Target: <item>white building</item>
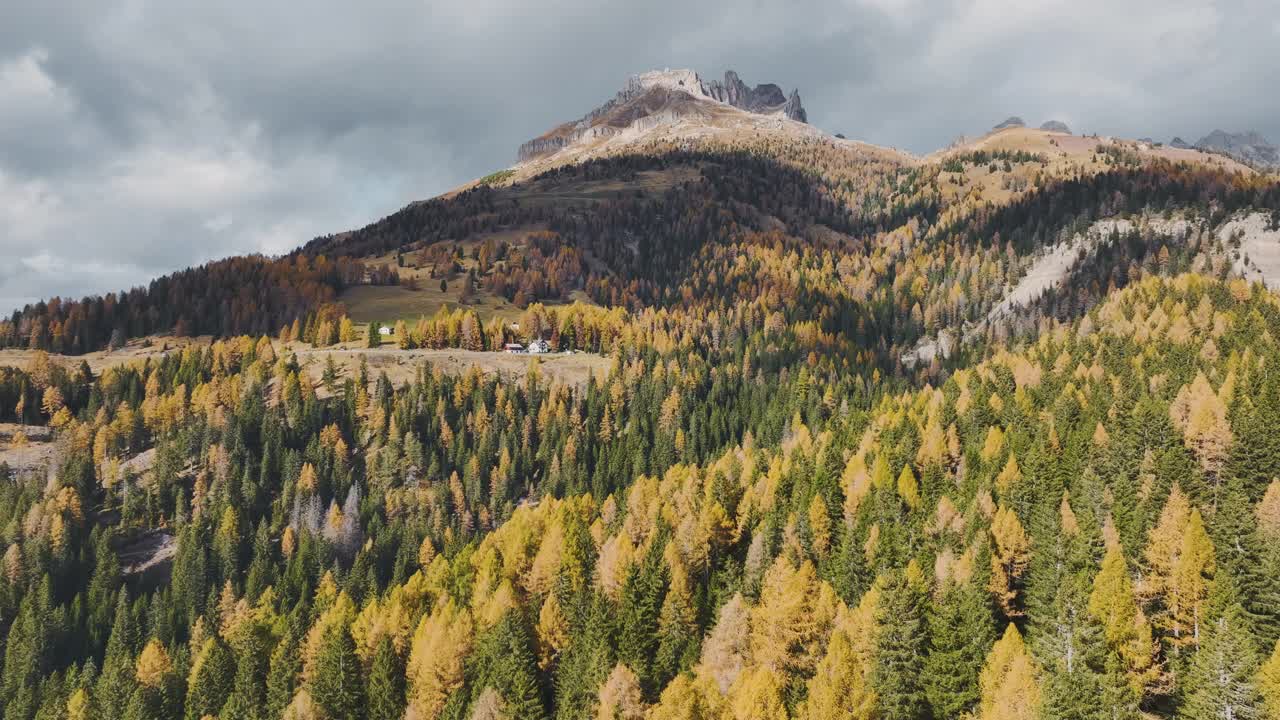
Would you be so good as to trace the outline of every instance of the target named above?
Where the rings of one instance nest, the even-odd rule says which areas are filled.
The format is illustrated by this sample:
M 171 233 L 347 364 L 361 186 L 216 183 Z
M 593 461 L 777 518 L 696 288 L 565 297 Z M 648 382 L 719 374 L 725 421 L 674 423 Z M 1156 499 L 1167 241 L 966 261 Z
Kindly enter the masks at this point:
M 526 351 L 532 354 L 541 354 L 550 352 L 550 348 L 549 343 L 542 339 L 537 339 L 530 342 Z

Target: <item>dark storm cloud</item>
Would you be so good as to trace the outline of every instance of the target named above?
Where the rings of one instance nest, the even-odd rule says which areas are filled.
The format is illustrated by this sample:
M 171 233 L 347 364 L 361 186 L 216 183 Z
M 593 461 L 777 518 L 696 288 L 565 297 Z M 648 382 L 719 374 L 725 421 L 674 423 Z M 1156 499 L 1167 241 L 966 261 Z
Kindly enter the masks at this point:
M 827 131 L 925 153 L 962 134 L 978 134 L 1007 115 L 1064 120 L 1078 131 L 1193 140 L 1214 127 L 1258 130 L 1280 142 L 1280 14 L 1269 0 L 1021 0 L 804 0 L 788 3 L 549 1 L 263 3 L 235 0 L 212 3 L 137 0 L 45 3 L 19 0 L 0 27 L 0 310 L 39 296 L 84 294 L 123 287 L 192 263 L 239 252 L 281 253 L 317 235 L 354 226 L 510 163 L 518 143 L 609 98 L 631 73 L 656 67 L 691 67 L 711 77 L 733 67 L 748 81 L 800 88 L 813 123 Z

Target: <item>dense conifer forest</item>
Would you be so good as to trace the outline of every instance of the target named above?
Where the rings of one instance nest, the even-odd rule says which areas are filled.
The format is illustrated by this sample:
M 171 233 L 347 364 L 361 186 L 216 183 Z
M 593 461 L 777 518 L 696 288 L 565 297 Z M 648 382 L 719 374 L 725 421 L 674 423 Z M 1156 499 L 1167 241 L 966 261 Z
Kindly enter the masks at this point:
M 29 362 L 0 370 L 0 423 L 16 423 L 14 446 L 38 425 L 54 433 L 46 470 L 0 469 L 0 712 L 5 720 L 115 718 L 398 720 L 898 718 L 1280 718 L 1280 296 L 1238 277 L 1231 244 L 1210 230 L 1239 213 L 1280 211 L 1280 187 L 1265 177 L 1109 154 L 1106 171 L 1049 177 L 999 203 L 943 197 L 938 185 L 959 166 L 1042 166 L 1037 154 L 976 154 L 913 167 L 805 147 L 748 146 L 621 156 L 557 168 L 521 186 L 489 183 L 407 208 L 359 231 L 317 239 L 286 258 L 242 257 L 187 270 L 119 295 L 33 304 L 0 323 L 0 345 L 28 350 Z M 359 338 L 340 301 L 349 286 L 399 279 L 368 259 L 397 252 L 453 263 L 455 243 L 513 227 L 528 230 L 522 246 L 481 245 L 477 283 L 518 305 L 520 335 L 609 356 L 610 370 L 578 384 L 548 377 L 536 356 L 518 377 L 422 363 L 399 385 L 366 363 L 311 379 L 296 355 L 299 340 L 320 346 Z M 516 337 L 511 325 L 457 307 L 395 327 L 398 346 L 496 351 Z M 1013 314 L 994 311 L 1046 248 L 1117 216 L 1135 220 L 1102 236 L 1064 281 Z M 68 357 L 157 333 L 214 338 L 98 371 Z M 527 189 L 632 181 L 676 172 L 673 184 L 545 201 Z M 952 353 L 908 362 L 908 352 L 945 332 L 964 337 Z M 1178 233 L 1143 219 L 1195 219 Z M 572 290 L 593 302 L 558 304 Z

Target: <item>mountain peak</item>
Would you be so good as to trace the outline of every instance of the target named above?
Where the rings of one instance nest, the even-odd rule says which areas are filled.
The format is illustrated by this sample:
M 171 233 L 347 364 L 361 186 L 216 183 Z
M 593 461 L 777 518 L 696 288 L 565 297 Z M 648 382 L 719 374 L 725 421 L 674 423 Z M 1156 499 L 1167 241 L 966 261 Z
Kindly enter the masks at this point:
M 1221 153 L 1248 164 L 1268 168 L 1280 167 L 1280 149 L 1255 131 L 1233 133 L 1216 129 L 1196 142 L 1195 147 L 1202 150 Z
M 725 71 L 723 80 L 705 80 L 694 70 L 669 68 L 643 72 L 629 77 L 623 87 L 614 97 L 576 121 L 565 123 L 520 146 L 518 160 L 524 162 L 548 155 L 582 140 L 612 137 L 630 128 L 644 129 L 691 116 L 706 115 L 699 103 L 714 103 L 758 115 L 779 115 L 796 122 L 807 123 L 807 115 L 797 89 L 786 95 L 778 85 L 769 83 L 749 87 L 734 70 Z

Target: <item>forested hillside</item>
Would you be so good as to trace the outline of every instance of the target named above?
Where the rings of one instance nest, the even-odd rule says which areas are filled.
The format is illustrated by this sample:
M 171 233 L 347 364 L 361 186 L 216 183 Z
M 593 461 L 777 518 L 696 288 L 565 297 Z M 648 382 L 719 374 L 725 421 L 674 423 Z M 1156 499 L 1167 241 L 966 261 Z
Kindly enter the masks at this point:
M 285 258 L 240 257 L 189 269 L 120 295 L 34 303 L 0 323 L 0 347 L 25 361 L 0 369 L 0 707 L 4 719 L 388 720 L 902 718 L 1280 718 L 1280 296 L 1241 275 L 1267 276 L 1247 251 L 1280 240 L 1280 186 L 1270 177 L 1139 153 L 1130 144 L 1093 142 L 1081 156 L 1004 149 L 958 150 L 929 161 L 810 135 L 789 142 L 759 133 L 730 142 L 652 144 L 634 151 L 494 175 L 456 193 L 411 205 L 363 229 L 316 239 Z M 511 314 L 484 316 L 464 303 L 391 323 L 388 348 L 375 321 L 361 330 L 346 315 L 343 294 L 363 284 L 418 286 L 422 278 L 510 302 Z M 537 337 L 556 351 L 588 351 L 606 372 L 577 383 L 556 379 L 534 355 L 522 375 L 413 362 L 413 348 L 494 352 Z M 74 357 L 157 334 L 209 337 L 96 369 Z M 351 361 L 306 367 L 306 352 L 338 342 Z M 396 384 L 369 359 L 398 366 Z
M 266 340 L 234 339 L 93 379 L 38 365 L 21 374 L 59 430 L 59 461 L 50 477 L 13 477 L 3 487 L 4 568 L 0 612 L 7 622 L 2 692 L 6 717 L 401 717 L 699 717 L 1031 717 L 1215 716 L 1227 704 L 1262 715 L 1279 700 L 1280 484 L 1275 481 L 1280 302 L 1262 287 L 1188 276 L 1141 281 L 1072 324 L 1050 327 L 1022 351 L 998 354 L 932 388 L 867 392 L 828 354 L 795 361 L 767 346 L 809 345 L 814 338 L 753 334 L 711 360 L 688 344 L 620 351 L 611 374 L 582 388 L 423 371 L 402 388 L 356 376 L 313 387 Z M 143 530 L 175 538 L 170 570 L 124 561 Z M 121 461 L 153 445 L 148 467 Z
M 850 327 L 826 326 L 828 332 L 855 332 L 862 347 L 880 347 L 885 358 L 897 357 L 923 334 L 982 317 L 1026 270 L 1035 251 L 1095 219 L 1124 214 L 1185 212 L 1217 225 L 1237 210 L 1273 211 L 1280 207 L 1280 193 L 1268 178 L 1136 154 L 1122 144 L 1103 145 L 1071 164 L 1036 153 L 986 150 L 951 155 L 943 162 L 907 163 L 882 151 L 810 139 L 790 140 L 769 136 L 736 142 L 709 142 L 694 149 L 657 144 L 642 151 L 556 166 L 528 180 L 499 186 L 491 182 L 413 205 L 359 230 L 315 239 L 290 256 L 274 259 L 251 256 L 220 261 L 157 279 L 149 287 L 78 300 L 56 298 L 27 306 L 0 322 L 0 345 L 76 355 L 153 334 L 228 336 L 274 334 L 295 322 L 303 327 L 343 316 L 342 292 L 355 285 L 399 283 L 398 268 L 371 259 L 390 255 L 398 266 L 429 267 L 431 279 L 482 289 L 523 309 L 535 302 L 562 302 L 578 291 L 597 304 L 636 311 L 693 304 L 722 309 L 765 292 L 820 295 Z M 1126 261 L 1141 263 L 1149 248 L 1131 246 L 1123 256 L 1093 274 L 1126 283 Z M 819 281 L 835 288 L 793 287 L 796 264 L 820 272 Z M 809 319 L 816 303 L 786 296 L 788 319 Z M 476 262 L 465 272 L 457 261 L 465 242 Z M 1106 291 L 1105 282 L 1085 299 L 1092 303 Z

